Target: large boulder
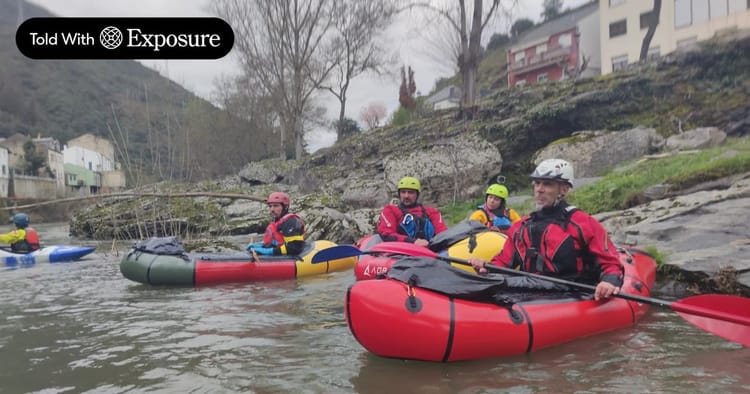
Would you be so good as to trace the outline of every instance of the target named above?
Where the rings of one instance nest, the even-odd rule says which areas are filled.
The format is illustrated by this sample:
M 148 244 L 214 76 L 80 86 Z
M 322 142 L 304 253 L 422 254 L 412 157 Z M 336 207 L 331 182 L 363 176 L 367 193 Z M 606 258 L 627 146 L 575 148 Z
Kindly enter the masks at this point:
M 360 146 L 355 140 L 346 142 L 353 145 L 350 149 L 342 149 L 341 156 L 322 154 L 317 160 L 323 164 L 310 170 L 300 168 L 296 178 L 317 178 L 320 184 L 325 186 L 325 191 L 335 195 L 341 208 L 357 209 L 382 207 L 394 198 L 398 181 L 405 176 L 412 176 L 419 179 L 423 188 L 420 201 L 432 204 L 441 204 L 475 195 L 478 189 L 488 180 L 500 172 L 502 165 L 502 157 L 497 147 L 474 132 L 467 131 L 453 135 L 437 137 L 425 136 L 411 144 L 388 144 L 388 138 L 384 136 L 384 143 L 376 148 Z
M 704 190 L 684 195 L 657 200 L 622 211 L 602 213 L 595 215 L 610 232 L 615 243 L 654 247 L 665 256 L 665 263 L 678 269 L 683 272 L 705 277 L 712 277 L 729 268 L 738 273 L 737 281 L 750 289 L 750 262 L 747 258 L 750 252 L 750 223 L 747 219 L 747 213 L 750 209 L 750 173 L 731 177 L 731 187 L 724 189 Z
M 420 197 L 423 201 L 446 202 L 455 198 L 462 199 L 476 194 L 476 190 L 470 186 L 478 184 L 483 185 L 482 180 L 488 179 L 491 175 L 499 173 L 502 166 L 502 156 L 496 147 L 476 134 L 472 133 L 461 137 L 439 143 L 435 143 L 425 149 L 392 156 L 385 161 L 383 186 L 394 192 L 398 181 L 405 176 L 413 176 L 419 179 L 422 185 L 423 191 Z
M 576 178 L 596 177 L 620 163 L 638 158 L 644 155 L 656 152 L 664 145 L 664 139 L 653 128 L 637 127 L 629 130 L 612 132 L 598 131 L 586 131 L 574 133 L 572 137 L 556 142 L 538 151 L 533 160 L 536 165 L 545 159 L 554 158 L 564 159 L 572 163 L 575 170 Z
M 283 181 L 289 169 L 293 166 L 292 162 L 279 159 L 270 159 L 261 161 L 251 162 L 246 165 L 238 172 L 238 176 L 242 181 L 252 185 L 279 183 Z
M 669 150 L 684 150 L 703 149 L 718 146 L 724 143 L 727 137 L 726 133 L 715 127 L 703 127 L 686 131 L 682 133 L 671 136 L 666 140 L 665 148 Z

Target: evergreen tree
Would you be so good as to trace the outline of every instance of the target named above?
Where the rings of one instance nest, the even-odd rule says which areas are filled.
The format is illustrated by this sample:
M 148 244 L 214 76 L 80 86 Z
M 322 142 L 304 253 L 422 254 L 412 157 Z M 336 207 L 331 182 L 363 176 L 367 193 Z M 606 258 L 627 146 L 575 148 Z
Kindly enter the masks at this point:
M 416 90 L 416 85 L 414 79 L 414 73 L 410 66 L 408 68 L 408 80 L 407 77 L 407 73 L 404 67 L 401 68 L 401 73 L 402 79 L 401 84 L 399 90 L 399 102 L 403 108 L 410 110 L 414 110 L 416 106 L 415 96 Z

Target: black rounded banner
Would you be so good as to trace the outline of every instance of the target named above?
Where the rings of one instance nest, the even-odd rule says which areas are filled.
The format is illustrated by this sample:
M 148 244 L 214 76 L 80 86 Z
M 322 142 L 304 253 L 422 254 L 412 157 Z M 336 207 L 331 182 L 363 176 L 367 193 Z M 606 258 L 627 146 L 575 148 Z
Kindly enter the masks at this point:
M 229 53 L 234 43 L 234 34 L 232 28 L 222 19 L 213 17 L 169 18 L 58 18 L 32 18 L 25 21 L 18 27 L 16 34 L 16 44 L 21 53 L 32 59 L 218 59 Z

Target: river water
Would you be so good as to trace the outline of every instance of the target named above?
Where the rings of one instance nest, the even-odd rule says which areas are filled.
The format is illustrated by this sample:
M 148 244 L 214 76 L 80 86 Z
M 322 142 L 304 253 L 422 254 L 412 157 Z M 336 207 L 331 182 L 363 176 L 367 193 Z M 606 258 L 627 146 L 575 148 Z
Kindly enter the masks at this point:
M 750 350 L 694 328 L 669 310 L 654 308 L 634 327 L 581 340 L 522 356 L 446 364 L 384 359 L 368 353 L 352 337 L 344 321 L 343 304 L 346 288 L 354 282 L 352 271 L 305 279 L 266 283 L 194 288 L 157 288 L 125 280 L 119 272 L 119 261 L 127 244 L 102 243 L 96 253 L 78 262 L 0 270 L 0 393 L 108 393 L 153 392 L 178 393 L 284 392 L 305 393 L 425 393 L 550 392 L 609 393 L 684 392 L 750 392 Z M 68 238 L 66 224 L 38 226 L 44 243 L 89 244 Z

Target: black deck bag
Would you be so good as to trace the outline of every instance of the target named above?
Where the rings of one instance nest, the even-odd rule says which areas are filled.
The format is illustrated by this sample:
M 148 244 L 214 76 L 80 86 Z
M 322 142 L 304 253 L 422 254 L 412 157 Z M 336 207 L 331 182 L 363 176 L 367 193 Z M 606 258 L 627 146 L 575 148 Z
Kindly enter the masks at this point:
M 479 302 L 491 303 L 501 305 L 510 305 L 520 302 L 545 298 L 591 298 L 591 293 L 583 293 L 567 286 L 536 278 L 524 276 L 519 276 L 490 273 L 486 275 L 476 275 L 470 272 L 453 267 L 447 262 L 427 257 L 420 257 L 410 256 L 399 259 L 388 271 L 387 276 L 394 279 L 416 287 L 430 290 L 451 297 Z
M 487 227 L 478 221 L 470 220 L 463 220 L 445 231 L 434 236 L 427 247 L 433 251 L 438 252 L 447 249 L 452 245 L 462 240 L 481 232 L 490 231 Z
M 170 237 L 152 237 L 145 240 L 138 241 L 133 248 L 134 251 L 161 255 L 166 255 L 185 256 L 185 250 L 181 240 L 176 237 L 172 236 Z

